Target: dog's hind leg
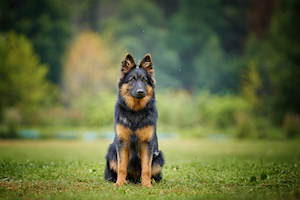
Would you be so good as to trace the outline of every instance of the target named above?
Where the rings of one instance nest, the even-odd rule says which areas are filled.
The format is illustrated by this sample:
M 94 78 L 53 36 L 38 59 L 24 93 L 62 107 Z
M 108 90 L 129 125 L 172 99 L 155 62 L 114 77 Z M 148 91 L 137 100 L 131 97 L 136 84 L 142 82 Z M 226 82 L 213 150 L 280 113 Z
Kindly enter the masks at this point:
M 162 178 L 162 165 L 163 167 L 165 160 L 164 162 L 164 157 L 161 151 L 157 150 L 158 151 L 155 151 L 153 155 L 153 159 L 151 169 L 151 178 L 152 178 L 156 181 L 154 182 L 159 182 Z
M 109 165 L 106 165 L 105 173 L 104 178 L 109 181 L 116 182 L 117 178 L 117 174 L 112 170 L 111 170 Z
M 105 171 L 104 176 L 105 179 L 113 182 L 116 182 L 117 178 L 117 154 L 116 149 L 114 144 L 111 144 L 109 147 L 108 152 L 106 156 L 106 167 Z

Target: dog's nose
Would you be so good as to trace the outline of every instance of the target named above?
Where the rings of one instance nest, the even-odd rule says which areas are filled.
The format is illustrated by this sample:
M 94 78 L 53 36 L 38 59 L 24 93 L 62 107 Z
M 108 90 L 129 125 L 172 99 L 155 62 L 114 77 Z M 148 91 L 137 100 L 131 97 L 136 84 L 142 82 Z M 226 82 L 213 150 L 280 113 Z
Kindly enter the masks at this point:
M 142 89 L 137 89 L 136 93 L 136 97 L 137 99 L 141 99 L 145 97 L 146 96 L 146 92 Z
M 137 95 L 142 96 L 144 95 L 144 90 L 142 89 L 138 89 L 137 91 Z

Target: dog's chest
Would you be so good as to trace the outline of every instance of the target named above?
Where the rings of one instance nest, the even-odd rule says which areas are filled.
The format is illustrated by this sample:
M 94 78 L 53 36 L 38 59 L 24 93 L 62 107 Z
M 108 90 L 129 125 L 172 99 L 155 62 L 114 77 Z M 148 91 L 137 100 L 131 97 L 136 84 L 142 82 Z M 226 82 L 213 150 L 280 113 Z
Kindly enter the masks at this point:
M 130 129 L 135 130 L 139 128 L 141 128 L 142 124 L 144 124 L 144 122 L 148 120 L 147 114 L 145 113 L 128 113 L 124 112 L 124 113 L 121 112 L 116 122 L 130 128 Z
M 132 122 L 126 117 L 122 116 L 119 118 L 119 122 L 124 125 L 129 127 L 132 126 Z
M 127 120 L 129 119 L 124 118 L 123 121 L 123 123 L 120 123 L 116 124 L 116 133 L 121 140 L 125 142 L 130 142 L 130 136 L 134 135 L 137 136 L 138 140 L 138 142 L 146 142 L 150 141 L 154 133 L 154 127 L 153 125 L 149 125 L 141 127 L 137 129 L 132 129 L 127 125 L 131 122 Z

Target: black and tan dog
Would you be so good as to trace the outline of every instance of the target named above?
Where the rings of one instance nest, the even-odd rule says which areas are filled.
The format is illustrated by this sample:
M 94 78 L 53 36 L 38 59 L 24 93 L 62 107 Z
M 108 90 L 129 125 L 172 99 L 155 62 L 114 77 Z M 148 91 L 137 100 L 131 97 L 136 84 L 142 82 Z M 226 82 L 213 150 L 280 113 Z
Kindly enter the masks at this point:
M 137 66 L 132 56 L 128 53 L 122 63 L 121 72 L 118 84 L 119 91 L 114 114 L 115 137 L 113 142 L 109 147 L 106 157 L 107 162 L 105 172 L 105 179 L 111 181 L 115 182 L 114 186 L 122 186 L 126 182 L 130 182 L 137 183 L 141 180 L 144 186 L 151 188 L 151 180 L 153 178 L 157 182 L 162 179 L 161 171 L 164 164 L 164 160 L 162 152 L 158 148 L 158 144 L 156 132 L 157 113 L 155 95 L 155 83 L 153 65 L 151 56 L 148 53 Z

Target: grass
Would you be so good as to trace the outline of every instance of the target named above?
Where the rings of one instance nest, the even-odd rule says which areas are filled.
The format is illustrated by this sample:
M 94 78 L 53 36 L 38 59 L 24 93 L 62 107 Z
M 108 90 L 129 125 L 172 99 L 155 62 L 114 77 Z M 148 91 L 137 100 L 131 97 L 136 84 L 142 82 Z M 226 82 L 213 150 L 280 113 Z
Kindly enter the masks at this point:
M 83 141 L 43 140 L 0 140 L 0 199 L 141 199 L 155 199 L 159 198 L 166 199 L 300 199 L 300 183 L 299 178 L 300 150 L 299 141 L 268 141 L 262 140 L 258 141 L 216 140 L 195 140 L 160 140 L 160 149 L 164 152 L 166 159 L 166 164 L 163 170 L 163 180 L 159 183 L 153 183 L 153 189 L 147 189 L 138 184 L 129 184 L 122 187 L 113 187 L 112 183 L 104 180 L 103 175 L 105 162 L 104 157 L 110 141 L 100 140 L 91 142 Z

